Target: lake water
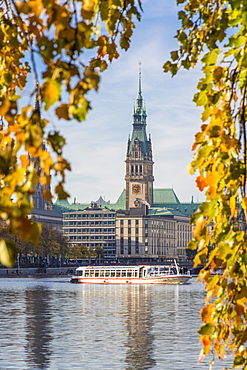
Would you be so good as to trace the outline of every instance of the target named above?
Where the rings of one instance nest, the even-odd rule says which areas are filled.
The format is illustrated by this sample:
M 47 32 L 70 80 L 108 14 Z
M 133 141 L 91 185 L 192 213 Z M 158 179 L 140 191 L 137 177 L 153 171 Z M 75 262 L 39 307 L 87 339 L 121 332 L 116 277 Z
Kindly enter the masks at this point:
M 115 285 L 78 285 L 69 283 L 69 277 L 50 278 L 0 278 L 0 308 L 1 312 L 0 341 L 0 370 L 24 370 L 28 369 L 70 370 L 74 369 L 103 370 L 143 370 L 147 369 L 166 370 L 208 370 L 209 359 L 198 364 L 197 360 L 200 347 L 197 331 L 200 326 L 199 311 L 203 304 L 205 294 L 202 285 L 193 282 L 182 286 L 162 285 L 147 286 Z M 213 369 L 223 369 L 225 364 L 218 361 Z

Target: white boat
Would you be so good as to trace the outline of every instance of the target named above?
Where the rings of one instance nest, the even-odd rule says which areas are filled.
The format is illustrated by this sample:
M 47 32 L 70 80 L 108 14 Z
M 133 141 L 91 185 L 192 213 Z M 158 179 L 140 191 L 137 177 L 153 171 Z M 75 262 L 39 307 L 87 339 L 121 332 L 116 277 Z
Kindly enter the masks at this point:
M 174 261 L 174 266 L 154 265 L 121 266 L 81 266 L 76 269 L 75 275 L 71 277 L 71 282 L 74 283 L 101 284 L 183 284 L 189 281 L 192 277 L 189 273 L 187 274 L 181 273 L 176 261 Z

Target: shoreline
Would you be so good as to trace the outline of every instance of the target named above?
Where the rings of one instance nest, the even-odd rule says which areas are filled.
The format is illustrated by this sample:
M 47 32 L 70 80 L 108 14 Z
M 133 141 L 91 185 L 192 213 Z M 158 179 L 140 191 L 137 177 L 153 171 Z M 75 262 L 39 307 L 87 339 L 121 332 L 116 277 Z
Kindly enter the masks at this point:
M 65 276 L 72 276 L 74 273 L 76 267 L 73 268 L 69 267 L 59 267 L 43 268 L 37 267 L 35 268 L 10 268 L 12 269 L 2 268 L 0 270 L 0 279 L 2 278 L 31 277 L 46 277 Z

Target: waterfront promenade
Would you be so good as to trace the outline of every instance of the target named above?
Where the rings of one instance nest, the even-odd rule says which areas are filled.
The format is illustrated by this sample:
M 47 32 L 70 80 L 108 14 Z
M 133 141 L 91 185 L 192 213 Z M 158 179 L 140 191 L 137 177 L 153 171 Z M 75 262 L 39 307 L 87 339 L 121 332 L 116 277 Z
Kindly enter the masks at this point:
M 66 266 L 68 267 L 50 267 L 46 268 L 42 267 L 24 268 L 18 268 L 20 269 L 14 268 L 9 268 L 11 269 L 5 268 L 1 268 L 0 271 L 0 278 L 7 277 L 16 277 L 39 276 L 43 276 L 64 275 L 72 275 L 76 268 L 77 267 L 70 267 Z

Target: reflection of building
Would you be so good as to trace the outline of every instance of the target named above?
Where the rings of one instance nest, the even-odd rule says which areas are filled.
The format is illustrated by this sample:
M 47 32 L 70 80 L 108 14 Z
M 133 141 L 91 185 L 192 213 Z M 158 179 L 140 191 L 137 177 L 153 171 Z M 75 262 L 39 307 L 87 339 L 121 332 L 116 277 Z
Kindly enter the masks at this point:
M 115 257 L 115 219 L 116 213 L 105 207 L 105 208 L 98 207 L 94 202 L 91 206 L 82 211 L 63 213 L 63 232 L 70 244 L 74 246 L 79 245 L 85 245 L 89 248 L 94 249 L 97 245 L 103 248 L 105 253 L 105 257 Z
M 128 334 L 126 347 L 127 347 L 126 359 L 125 361 L 127 365 L 126 370 L 136 369 L 137 370 L 151 369 L 156 363 L 153 357 L 154 348 L 154 336 L 152 333 L 152 329 L 153 323 L 151 301 L 149 298 L 149 291 L 146 286 L 132 286 L 128 292 L 127 301 L 127 330 Z
M 126 171 L 125 175 L 126 189 L 123 190 L 116 203 L 105 202 L 101 197 L 95 202 L 100 210 L 106 207 L 110 211 L 115 212 L 116 227 L 109 251 L 108 257 L 113 256 L 113 244 L 116 257 L 159 258 L 177 258 L 186 256 L 185 248 L 191 236 L 191 227 L 189 223 L 189 218 L 197 209 L 199 205 L 194 203 L 192 198 L 191 203 L 180 203 L 173 189 L 153 189 L 154 178 L 153 171 L 152 143 L 146 132 L 147 120 L 146 108 L 143 100 L 141 88 L 141 73 L 139 70 L 138 91 L 133 113 L 132 134 L 128 141 L 126 159 Z M 93 226 L 87 227 L 83 238 L 81 221 L 75 217 L 79 214 L 89 210 L 90 204 L 84 204 L 76 203 L 70 204 L 66 201 L 57 201 L 54 206 L 57 211 L 66 215 L 71 221 L 66 220 L 64 215 L 64 222 L 71 222 L 74 217 L 74 224 L 64 224 L 64 229 L 72 244 L 85 244 L 93 247 L 104 243 L 104 235 L 100 235 L 99 228 Z
M 51 333 L 50 314 L 50 296 L 49 291 L 40 286 L 38 289 L 36 285 L 34 289 L 30 289 L 26 291 L 26 298 L 27 302 L 26 309 L 26 330 L 27 344 L 25 348 L 26 352 L 27 362 L 33 365 L 38 368 L 43 369 L 49 368 L 50 358 L 51 356 L 50 343 L 52 339 Z

